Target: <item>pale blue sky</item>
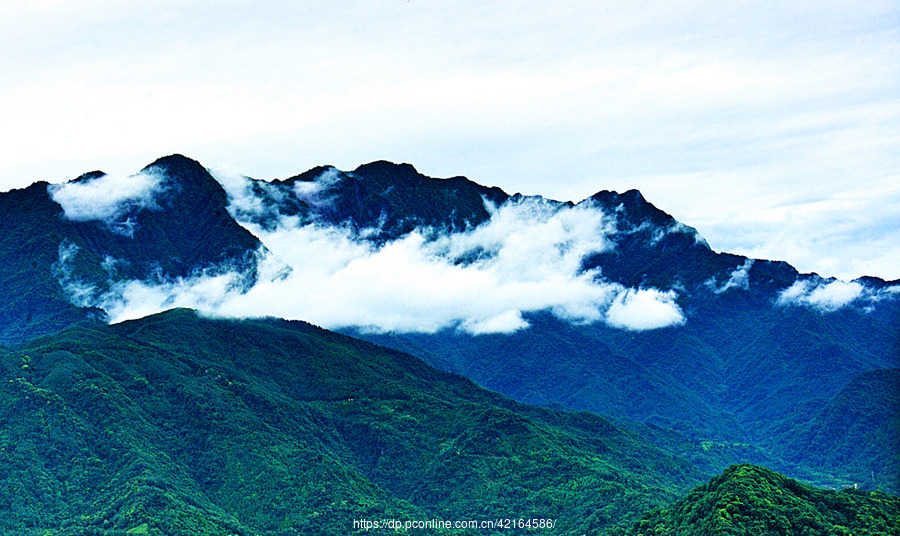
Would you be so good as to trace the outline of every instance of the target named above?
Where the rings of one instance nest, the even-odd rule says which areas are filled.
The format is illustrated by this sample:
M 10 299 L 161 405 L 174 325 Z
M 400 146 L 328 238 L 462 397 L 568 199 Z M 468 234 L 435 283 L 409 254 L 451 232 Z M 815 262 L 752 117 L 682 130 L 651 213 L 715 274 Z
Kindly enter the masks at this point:
M 900 279 L 900 8 L 897 2 L 538 2 L 393 0 L 329 2 L 66 2 L 54 1 L 0 3 L 0 191 L 42 180 L 59 182 L 95 168 L 118 174 L 133 173 L 157 157 L 179 151 L 211 167 L 223 167 L 259 178 L 282 178 L 325 163 L 347 170 L 378 158 L 411 163 L 424 173 L 439 177 L 460 175 L 507 190 L 577 201 L 601 189 L 640 189 L 649 200 L 700 231 L 714 249 L 789 261 L 801 270 L 849 279 L 864 274 Z

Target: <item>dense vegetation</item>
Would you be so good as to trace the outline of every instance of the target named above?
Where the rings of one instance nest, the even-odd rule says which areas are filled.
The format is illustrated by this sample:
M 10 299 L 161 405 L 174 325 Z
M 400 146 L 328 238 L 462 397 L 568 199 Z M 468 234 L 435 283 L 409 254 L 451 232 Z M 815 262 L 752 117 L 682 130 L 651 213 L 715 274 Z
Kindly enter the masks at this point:
M 178 310 L 120 325 L 69 329 L 3 354 L 0 399 L 0 506 L 0 532 L 45 534 L 111 534 L 144 529 L 150 534 L 351 534 L 353 519 L 483 519 L 535 517 L 556 519 L 559 533 L 595 532 L 677 496 L 702 477 L 691 464 L 664 454 L 595 415 L 547 410 L 525 406 L 480 389 L 466 379 L 433 370 L 412 357 L 296 322 L 272 321 L 239 322 L 198 318 L 192 311 Z
M 712 312 L 677 328 L 635 333 L 599 326 L 574 326 L 546 315 L 530 316 L 531 329 L 512 335 L 468 335 L 457 332 L 391 335 L 358 334 L 372 341 L 412 353 L 436 367 L 467 376 L 480 385 L 528 403 L 569 408 L 649 423 L 679 433 L 689 441 L 726 446 L 750 445 L 756 453 L 749 459 L 747 448 L 735 449 L 728 463 L 755 461 L 822 485 L 839 486 L 857 482 L 868 488 L 900 493 L 900 470 L 894 462 L 898 448 L 896 423 L 900 415 L 897 378 L 884 376 L 878 384 L 856 381 L 857 376 L 896 365 L 899 356 L 891 347 L 892 328 L 887 318 L 876 323 L 869 313 L 854 311 L 831 313 L 829 319 L 817 312 L 796 308 L 788 312 L 761 306 L 740 313 Z M 857 333 L 869 327 L 863 351 Z M 819 424 L 807 421 L 816 416 Z
M 792 439 L 793 450 L 785 454 L 794 463 L 804 461 L 826 467 L 844 467 L 855 483 L 867 489 L 881 489 L 897 493 L 900 488 L 900 406 L 900 369 L 876 369 L 859 374 L 837 394 L 819 406 L 810 406 L 771 432 L 775 442 L 787 442 L 784 437 Z
M 900 498 L 879 492 L 868 492 L 848 487 L 840 491 L 817 489 L 764 468 L 751 465 L 735 465 L 706 484 L 700 486 L 669 507 L 649 512 L 630 528 L 616 531 L 618 535 L 667 536 L 728 535 L 743 536 L 884 535 L 900 535 Z
M 463 378 L 435 370 L 412 357 L 300 323 L 274 320 L 238 321 L 205 319 L 188 310 L 177 310 L 118 325 L 71 328 L 12 350 L 0 350 L 0 510 L 0 532 L 51 536 L 73 534 L 263 535 L 365 533 L 353 520 L 492 520 L 506 518 L 555 519 L 554 533 L 673 534 L 897 534 L 900 499 L 877 492 L 820 490 L 755 466 L 736 466 L 669 506 L 664 506 L 703 478 L 696 466 L 708 470 L 723 460 L 715 445 L 684 441 L 679 434 L 632 423 L 630 433 L 595 415 L 526 406 L 483 390 Z M 642 437 L 683 454 L 673 457 L 649 445 Z

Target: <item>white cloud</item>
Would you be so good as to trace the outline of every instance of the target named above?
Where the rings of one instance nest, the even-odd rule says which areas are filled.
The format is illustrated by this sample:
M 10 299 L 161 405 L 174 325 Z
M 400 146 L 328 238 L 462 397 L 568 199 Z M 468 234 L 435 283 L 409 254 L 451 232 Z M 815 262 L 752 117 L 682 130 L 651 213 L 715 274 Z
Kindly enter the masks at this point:
M 477 333 L 527 328 L 523 313 L 549 309 L 562 318 L 582 322 L 599 320 L 611 297 L 610 284 L 597 282 L 596 273 L 580 270 L 584 256 L 611 247 L 604 234 L 612 229 L 602 212 L 588 204 L 571 208 L 537 199 L 527 199 L 493 208 L 489 222 L 467 232 L 439 235 L 429 228 L 417 231 L 379 247 L 352 234 L 348 228 L 300 225 L 296 218 L 283 218 L 280 226 L 271 232 L 246 223 L 276 259 L 290 266 L 293 271 L 285 279 L 267 278 L 246 294 L 234 298 L 226 307 L 242 315 L 276 314 L 293 318 L 304 318 L 324 326 L 336 328 L 354 326 L 377 331 L 435 331 L 446 328 L 457 328 Z
M 188 307 L 207 312 L 215 312 L 231 296 L 247 288 L 247 276 L 226 266 L 210 267 L 189 277 L 163 278 L 156 276 L 149 280 L 115 280 L 115 265 L 121 261 L 105 256 L 102 266 L 110 277 L 108 290 L 102 290 L 95 284 L 83 280 L 74 274 L 73 266 L 80 249 L 77 245 L 65 241 L 59 246 L 58 259 L 53 268 L 60 284 L 72 303 L 81 307 L 96 307 L 105 311 L 112 323 L 139 318 L 168 309 L 179 307 Z
M 117 322 L 139 318 L 168 309 L 179 307 L 189 307 L 204 312 L 215 313 L 232 294 L 238 292 L 242 281 L 241 275 L 235 272 L 226 272 L 217 274 L 203 274 L 188 278 L 181 277 L 171 280 L 159 282 L 152 282 L 129 280 L 113 284 L 110 289 L 95 298 L 94 305 L 106 311 L 111 321 Z
M 250 218 L 266 215 L 266 208 L 261 198 L 253 193 L 253 182 L 247 177 L 231 169 L 220 167 L 209 170 L 226 191 L 229 198 L 229 211 L 234 218 Z M 279 195 L 279 190 L 270 187 L 269 182 L 259 182 L 261 187 L 268 188 L 275 196 Z
M 838 280 L 829 281 L 818 278 L 798 280 L 780 293 L 776 303 L 780 305 L 799 305 L 812 307 L 822 312 L 833 312 L 850 305 L 858 299 L 870 297 L 871 292 L 858 282 L 846 282 Z
M 498 207 L 490 205 L 491 219 L 474 229 L 447 235 L 423 228 L 381 245 L 364 239 L 366 229 L 356 234 L 351 228 L 302 223 L 298 216 L 281 216 L 276 227 L 263 228 L 246 219 L 241 223 L 260 238 L 265 249 L 260 251 L 256 284 L 246 289 L 244 276 L 221 267 L 191 277 L 168 280 L 115 282 L 106 293 L 92 296 L 92 304 L 105 309 L 114 323 L 171 307 L 190 307 L 212 314 L 240 317 L 273 316 L 305 320 L 331 329 L 352 327 L 377 332 L 434 332 L 444 329 L 458 329 L 472 334 L 507 333 L 528 328 L 527 314 L 547 310 L 561 319 L 576 323 L 606 322 L 617 327 L 640 330 L 680 324 L 685 320 L 674 300 L 676 292 L 651 289 L 631 289 L 603 280 L 597 271 L 581 269 L 586 256 L 613 247 L 608 235 L 615 232 L 615 222 L 591 202 L 572 206 L 536 198 L 523 198 Z M 247 178 L 226 179 L 235 215 L 253 208 L 252 191 L 240 185 Z
M 675 301 L 676 294 L 672 290 L 664 292 L 652 289 L 629 289 L 618 294 L 607 313 L 607 321 L 611 326 L 621 328 L 638 331 L 648 330 L 680 325 L 684 323 L 685 319 L 680 308 Z
M 72 221 L 90 221 L 95 220 L 103 222 L 116 232 L 130 236 L 133 231 L 133 222 L 122 218 L 134 210 L 159 209 L 154 197 L 165 189 L 164 176 L 151 172 L 143 172 L 129 176 L 120 176 L 104 175 L 98 177 L 48 185 L 48 193 L 55 202 L 61 205 L 66 218 Z
M 470 320 L 466 320 L 462 326 L 463 330 L 475 335 L 496 333 L 507 334 L 512 333 L 526 328 L 530 325 L 523 319 L 521 311 L 512 310 L 500 314 L 491 318 L 476 321 Z

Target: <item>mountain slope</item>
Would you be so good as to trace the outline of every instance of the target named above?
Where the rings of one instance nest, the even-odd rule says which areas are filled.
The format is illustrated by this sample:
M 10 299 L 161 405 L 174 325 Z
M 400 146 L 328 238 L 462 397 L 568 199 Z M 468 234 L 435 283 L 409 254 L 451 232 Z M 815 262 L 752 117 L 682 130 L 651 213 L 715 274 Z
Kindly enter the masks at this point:
M 891 344 L 897 329 L 890 319 L 878 320 L 863 311 L 846 310 L 826 315 L 801 308 L 783 310 L 764 305 L 695 315 L 685 326 L 635 333 L 598 326 L 572 326 L 551 317 L 530 317 L 531 329 L 518 333 L 473 336 L 457 332 L 382 335 L 354 332 L 361 337 L 415 354 L 435 366 L 470 377 L 481 385 L 533 404 L 556 405 L 648 422 L 680 433 L 692 440 L 756 445 L 765 448 L 772 459 L 782 459 L 779 470 L 809 477 L 796 463 L 833 476 L 816 478 L 820 484 L 851 481 L 866 483 L 870 468 L 883 474 L 878 483 L 882 489 L 898 492 L 896 464 L 881 462 L 896 458 L 898 445 L 884 439 L 883 429 L 855 424 L 855 440 L 867 446 L 857 450 L 856 470 L 850 472 L 845 458 L 815 454 L 829 450 L 827 438 L 845 428 L 847 421 L 831 419 L 820 423 L 823 436 L 812 442 L 795 432 L 797 415 L 807 415 L 811 406 L 835 396 L 860 373 L 895 365 L 898 357 Z M 877 405 L 889 421 L 897 421 L 900 411 L 894 394 L 898 384 L 887 382 L 882 389 L 865 389 L 866 405 Z M 845 417 L 856 413 L 843 411 Z
M 885 489 L 894 492 L 900 488 L 900 459 L 897 455 L 900 450 L 900 416 L 896 410 L 900 405 L 900 369 L 876 369 L 862 373 L 855 377 L 835 395 L 822 403 L 812 405 L 772 433 L 772 437 L 787 436 L 780 441 L 794 445 L 794 450 L 787 454 L 792 461 L 811 460 L 823 466 L 843 467 L 848 479 L 870 489 Z
M 419 174 L 411 165 L 375 162 L 347 172 L 324 166 L 284 180 L 266 181 L 212 174 L 191 159 L 176 154 L 157 161 L 132 178 L 109 177 L 95 171 L 65 185 L 41 185 L 0 195 L 0 225 L 0 290 L 10 301 L 0 314 L 0 343 L 11 344 L 73 324 L 134 318 L 176 306 L 193 307 L 212 314 L 240 317 L 273 316 L 306 320 L 414 354 L 434 367 L 468 377 L 480 385 L 528 403 L 588 411 L 665 428 L 694 445 L 726 445 L 736 457 L 724 462 L 741 462 L 745 445 L 793 476 L 817 474 L 816 483 L 869 482 L 858 477 L 894 454 L 893 447 L 862 430 L 856 438 L 880 446 L 853 461 L 853 473 L 820 442 L 792 433 L 862 373 L 900 367 L 900 284 L 870 277 L 847 283 L 797 271 L 788 264 L 712 251 L 697 232 L 651 204 L 636 190 L 621 193 L 602 191 L 578 204 L 504 193 L 461 178 L 437 179 Z M 893 420 L 900 410 L 888 390 L 866 390 Z M 822 436 L 841 421 L 822 415 Z M 890 469 L 881 482 L 897 482 Z
M 53 266 L 58 262 L 60 246 L 67 235 L 68 227 L 61 219 L 61 209 L 47 196 L 47 183 L 37 183 L 25 189 L 0 194 L 0 231 L 0 292 L 4 297 L 4 307 L 0 308 L 0 342 L 20 341 L 34 335 L 55 331 L 71 324 L 87 319 L 91 312 L 80 309 L 73 305 L 53 274 Z M 101 314 L 98 309 L 93 314 Z
M 0 194 L 0 270 L 0 293 L 11 301 L 0 312 L 0 343 L 20 342 L 30 337 L 54 331 L 85 318 L 104 316 L 92 297 L 114 288 L 117 283 L 136 279 L 163 282 L 205 271 L 225 268 L 242 272 L 252 282 L 255 266 L 254 255 L 261 245 L 258 239 L 234 221 L 226 210 L 228 200 L 225 191 L 199 163 L 179 155 L 158 159 L 130 179 L 107 176 L 101 172 L 91 172 L 62 185 L 35 184 L 28 188 Z M 136 177 L 145 177 L 146 187 Z
M 112 326 L 78 327 L 32 341 L 21 349 L 0 353 L 0 458 L 4 531 L 58 530 L 57 534 L 113 534 L 132 529 L 153 534 L 329 534 L 354 532 L 353 519 L 441 519 L 553 518 L 560 533 L 596 532 L 663 501 L 698 481 L 699 474 L 688 463 L 664 454 L 597 416 L 531 408 L 480 389 L 467 380 L 432 369 L 414 358 L 300 323 L 274 320 L 240 321 L 203 319 L 187 309 L 174 311 Z

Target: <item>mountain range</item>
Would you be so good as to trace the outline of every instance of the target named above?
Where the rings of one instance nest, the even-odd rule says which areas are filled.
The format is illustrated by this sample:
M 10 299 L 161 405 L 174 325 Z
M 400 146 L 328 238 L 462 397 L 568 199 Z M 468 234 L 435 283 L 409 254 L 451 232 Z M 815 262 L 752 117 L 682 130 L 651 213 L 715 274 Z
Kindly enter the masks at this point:
M 2 463 L 7 469 L 7 530 L 100 531 L 201 534 L 350 533 L 352 519 L 455 517 L 554 517 L 563 533 L 628 530 L 643 512 L 673 504 L 640 522 L 655 523 L 689 507 L 670 502 L 733 464 L 753 462 L 816 485 L 900 492 L 900 282 L 867 277 L 848 282 L 798 272 L 787 263 L 714 252 L 696 231 L 649 203 L 639 192 L 600 192 L 576 204 L 508 193 L 458 177 L 434 180 L 409 165 L 374 161 L 348 173 L 326 165 L 284 180 L 266 181 L 209 170 L 187 157 L 172 154 L 125 178 L 94 171 L 62 184 L 42 183 L 0 194 L 0 293 L 7 298 L 0 319 L 4 374 Z M 879 495 L 874 508 L 896 508 L 888 496 Z M 694 505 L 712 484 L 685 496 Z M 252 494 L 277 507 L 263 512 Z M 774 478 L 754 469 L 754 483 Z M 848 526 L 848 518 L 830 517 L 827 523 Z

